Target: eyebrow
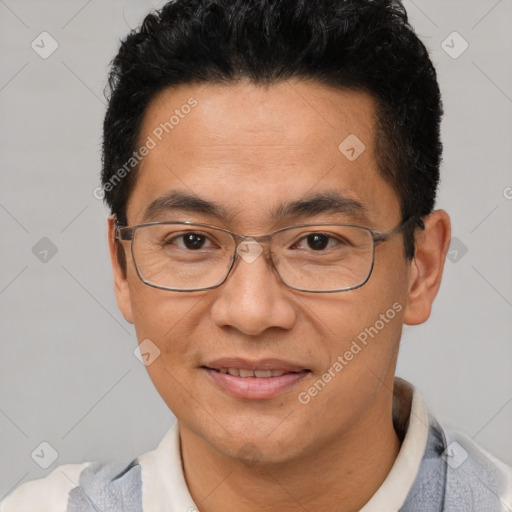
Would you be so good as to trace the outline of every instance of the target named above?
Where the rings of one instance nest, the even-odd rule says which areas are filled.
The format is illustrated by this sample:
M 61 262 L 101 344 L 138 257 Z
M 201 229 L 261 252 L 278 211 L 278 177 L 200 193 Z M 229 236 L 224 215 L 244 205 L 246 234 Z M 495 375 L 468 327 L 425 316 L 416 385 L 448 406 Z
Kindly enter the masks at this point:
M 366 224 L 370 224 L 367 208 L 360 202 L 354 199 L 343 196 L 333 190 L 305 196 L 303 199 L 280 204 L 270 212 L 270 220 L 277 221 L 292 217 L 317 216 L 321 214 L 341 214 Z M 234 214 L 221 205 L 213 201 L 209 201 L 188 193 L 179 191 L 171 191 L 154 200 L 146 209 L 143 215 L 143 222 L 148 222 L 160 215 L 175 211 L 182 211 L 195 214 L 200 214 L 218 218 L 224 221 L 234 218 Z

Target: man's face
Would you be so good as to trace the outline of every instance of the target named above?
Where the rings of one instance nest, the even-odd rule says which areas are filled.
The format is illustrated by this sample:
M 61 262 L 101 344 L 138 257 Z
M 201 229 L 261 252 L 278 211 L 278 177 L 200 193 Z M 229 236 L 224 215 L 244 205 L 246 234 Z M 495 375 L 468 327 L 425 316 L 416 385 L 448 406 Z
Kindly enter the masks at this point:
M 280 280 L 264 254 L 251 263 L 240 259 L 226 281 L 216 289 L 185 293 L 156 289 L 145 284 L 137 276 L 127 242 L 123 242 L 127 259 L 127 279 L 117 290 L 119 303 L 126 319 L 134 323 L 139 341 L 150 339 L 161 353 L 148 367 L 149 375 L 165 402 L 177 417 L 181 427 L 224 455 L 242 458 L 251 449 L 264 461 L 290 461 L 342 437 L 353 438 L 367 434 L 390 410 L 395 365 L 404 311 L 408 301 L 410 264 L 405 260 L 401 234 L 376 247 L 373 274 L 362 288 L 339 293 L 305 293 L 288 288 Z M 401 223 L 399 199 L 393 189 L 378 173 L 375 152 L 375 102 L 362 92 L 341 91 L 309 83 L 292 81 L 264 87 L 249 84 L 181 86 L 156 95 L 145 115 L 139 139 L 142 145 L 149 135 L 159 143 L 145 157 L 127 207 L 128 225 L 151 221 L 191 221 L 219 226 L 241 234 L 255 236 L 296 224 L 334 222 L 362 225 L 384 232 Z M 206 368 L 221 358 L 246 360 L 231 363 L 239 368 L 273 358 L 300 370 L 273 393 L 243 392 L 243 377 L 231 376 L 231 384 L 222 385 L 223 375 Z M 279 207 L 320 194 L 335 194 L 362 204 L 366 213 L 328 211 L 277 218 L 271 215 Z M 220 206 L 226 215 L 222 218 L 210 214 L 181 209 L 161 209 L 148 218 L 145 210 L 157 199 L 172 192 L 185 193 Z M 192 97 L 198 102 L 159 142 L 153 131 Z M 339 145 L 353 133 L 366 148 L 354 161 L 352 147 L 358 152 L 364 149 L 356 139 L 340 150 Z M 314 386 L 324 374 L 324 385 Z

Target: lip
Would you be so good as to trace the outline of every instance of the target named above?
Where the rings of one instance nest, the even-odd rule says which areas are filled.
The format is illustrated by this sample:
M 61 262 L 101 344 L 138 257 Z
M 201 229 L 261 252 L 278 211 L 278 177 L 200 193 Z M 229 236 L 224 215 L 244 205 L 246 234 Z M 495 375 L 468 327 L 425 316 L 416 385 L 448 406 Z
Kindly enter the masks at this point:
M 274 358 L 269 358 L 253 361 L 241 358 L 222 358 L 207 363 L 202 366 L 213 369 L 228 368 L 235 368 L 255 371 L 256 370 L 272 370 L 288 372 L 300 372 L 308 369 L 300 364 Z
M 290 372 L 278 377 L 241 377 L 228 374 L 224 374 L 210 368 L 202 367 L 202 369 L 213 383 L 232 396 L 248 400 L 261 400 L 273 398 L 297 385 L 302 380 L 311 372 L 306 370 L 298 372 Z
M 261 400 L 274 398 L 280 394 L 293 388 L 309 374 L 310 370 L 297 363 L 272 358 L 254 361 L 238 358 L 222 358 L 211 362 L 201 367 L 213 384 L 232 396 L 248 400 Z M 250 370 L 273 370 L 286 372 L 285 374 L 275 377 L 242 377 L 218 372 L 219 368 L 234 368 Z

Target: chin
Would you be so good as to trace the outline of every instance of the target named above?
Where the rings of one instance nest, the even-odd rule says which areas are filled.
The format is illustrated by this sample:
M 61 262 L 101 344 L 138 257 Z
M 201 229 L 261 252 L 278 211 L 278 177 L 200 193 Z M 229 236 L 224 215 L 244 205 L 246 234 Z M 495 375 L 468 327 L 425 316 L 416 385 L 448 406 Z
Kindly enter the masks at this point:
M 263 467 L 271 465 L 278 465 L 282 463 L 288 463 L 292 460 L 300 457 L 304 450 L 297 441 L 297 437 L 291 433 L 286 431 L 281 432 L 279 436 L 274 432 L 270 438 L 268 434 L 261 431 L 251 435 L 249 428 L 243 428 L 238 431 L 233 429 L 228 430 L 233 435 L 229 435 L 225 431 L 222 439 L 216 438 L 207 440 L 215 449 L 229 458 L 237 460 L 249 467 Z

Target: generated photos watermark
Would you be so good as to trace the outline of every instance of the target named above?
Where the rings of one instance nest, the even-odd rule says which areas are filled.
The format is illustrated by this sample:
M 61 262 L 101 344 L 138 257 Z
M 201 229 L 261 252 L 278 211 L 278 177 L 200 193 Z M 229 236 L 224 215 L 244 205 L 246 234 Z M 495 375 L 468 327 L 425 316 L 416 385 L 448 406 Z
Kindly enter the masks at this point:
M 375 338 L 396 315 L 398 313 L 402 311 L 403 307 L 399 302 L 395 302 L 385 313 L 380 315 L 379 319 L 371 326 L 366 328 L 357 335 L 356 339 L 352 340 L 350 348 L 336 358 L 336 360 L 322 376 L 311 386 L 305 391 L 299 393 L 298 400 L 301 404 L 306 405 L 324 389 L 336 376 L 340 374 L 345 367 L 366 347 L 371 339 Z
M 133 152 L 132 155 L 123 166 L 118 169 L 110 178 L 107 182 L 93 190 L 93 196 L 100 200 L 104 199 L 106 193 L 111 192 L 142 160 L 152 150 L 162 141 L 165 135 L 170 133 L 199 103 L 194 97 L 190 97 L 179 109 L 175 109 L 174 113 L 167 121 L 160 123 L 157 127 L 153 129 L 152 134 L 148 136 L 145 142 L 138 150 Z

